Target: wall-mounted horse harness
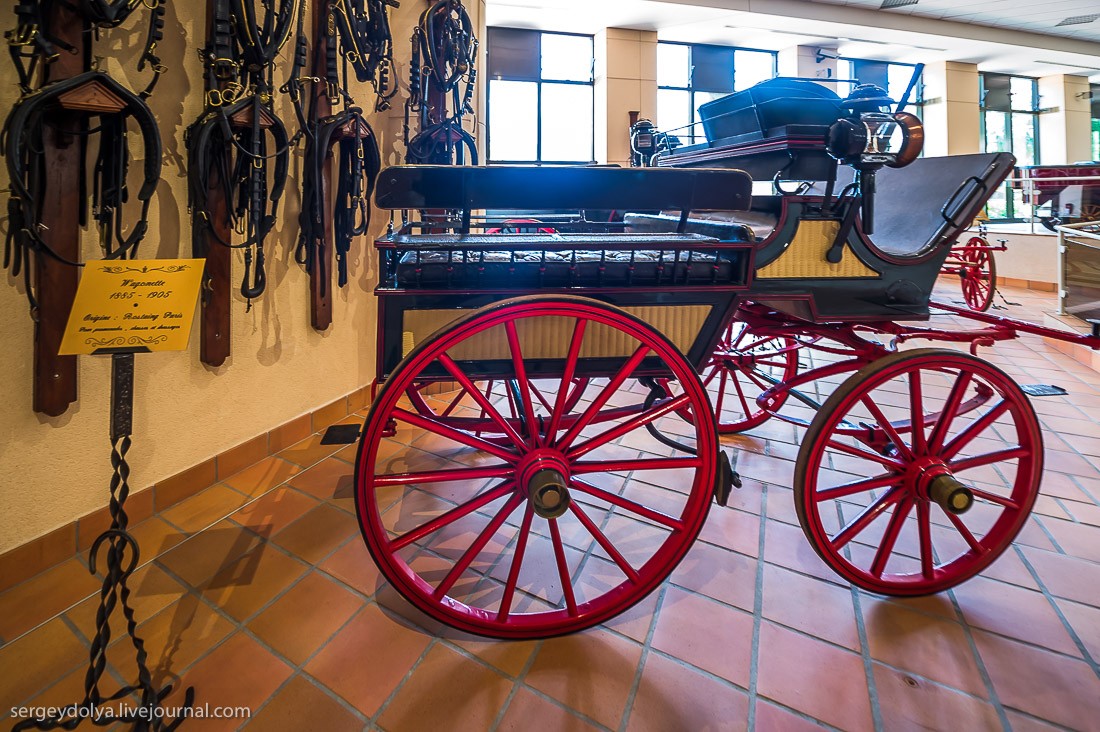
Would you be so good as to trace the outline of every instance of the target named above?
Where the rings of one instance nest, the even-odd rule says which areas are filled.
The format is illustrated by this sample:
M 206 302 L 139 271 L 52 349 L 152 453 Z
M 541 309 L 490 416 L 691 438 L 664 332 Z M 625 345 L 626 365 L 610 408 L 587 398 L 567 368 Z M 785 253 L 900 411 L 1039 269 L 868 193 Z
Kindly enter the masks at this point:
M 161 174 L 161 142 L 153 115 L 143 99 L 106 74 L 96 71 L 90 71 L 27 93 L 17 102 L 5 125 L 3 150 L 11 183 L 11 194 L 8 205 L 9 223 L 3 265 L 18 276 L 22 272 L 33 317 L 38 313 L 31 277 L 30 253 L 47 256 L 73 267 L 83 265 L 54 250 L 43 236 L 43 205 L 39 198 L 47 171 L 43 155 L 43 133 L 56 125 L 51 119 L 59 107 L 87 114 L 78 129 L 63 131 L 80 137 L 84 145 L 89 136 L 98 135 L 99 144 L 94 165 L 92 200 L 92 215 L 98 225 L 104 258 L 111 259 L 132 257 L 148 229 L 147 217 L 150 202 Z M 136 197 L 141 209 L 138 219 L 126 233 L 122 210 L 129 197 L 127 174 L 130 161 L 127 134 L 132 124 L 137 124 L 144 146 L 144 177 Z M 98 125 L 90 127 L 87 120 L 98 117 Z M 88 214 L 85 208 L 81 213 L 81 225 Z
M 460 0 L 439 0 L 422 14 L 412 37 L 412 55 L 410 77 L 410 93 L 405 110 L 404 135 L 406 146 L 406 164 L 465 164 L 467 152 L 470 164 L 476 165 L 478 161 L 476 141 L 461 125 L 464 114 L 473 114 L 473 95 L 477 76 L 476 61 L 479 42 L 475 36 L 472 20 Z M 418 133 L 411 135 L 410 119 L 413 113 L 418 114 Z
M 192 215 L 194 255 L 205 256 L 209 241 L 228 248 L 245 249 L 245 268 L 239 291 L 249 302 L 263 293 L 266 286 L 264 243 L 275 224 L 280 200 L 287 180 L 291 140 L 283 123 L 273 110 L 273 67 L 276 58 L 291 36 L 299 6 L 298 0 L 264 3 L 261 12 L 252 0 L 213 0 L 213 31 L 202 56 L 206 66 L 207 84 L 205 112 L 184 134 L 188 152 L 189 207 Z M 223 211 L 211 201 L 211 190 L 219 190 Z M 239 243 L 232 242 L 231 230 L 244 237 Z M 206 290 L 218 286 L 208 279 Z
M 23 93 L 29 93 L 34 86 L 34 78 L 40 62 L 51 63 L 63 52 L 73 54 L 78 52 L 77 47 L 52 33 L 48 22 L 59 0 L 19 0 L 15 7 L 17 26 L 5 34 Z M 144 100 L 151 94 L 161 75 L 167 70 L 157 53 L 158 43 L 163 39 L 164 17 L 166 10 L 163 0 L 79 0 L 64 3 L 65 7 L 75 10 L 94 31 L 118 27 L 138 8 L 144 6 L 150 9 L 148 30 L 144 47 L 139 59 L 137 69 L 142 72 L 148 65 L 155 74 L 140 95 Z
M 160 175 L 161 144 L 157 127 L 145 102 L 166 69 L 157 52 L 164 35 L 165 0 L 15 0 L 15 26 L 5 33 L 21 96 L 8 113 L 0 152 L 5 155 L 10 179 L 9 220 L 3 265 L 22 281 L 35 323 L 33 410 L 52 416 L 60 416 L 77 397 L 77 358 L 57 353 L 79 279 L 78 270 L 83 258 L 82 227 L 95 221 L 104 258 L 132 257 L 145 234 L 150 200 Z M 92 44 L 103 31 L 121 26 L 142 7 L 148 8 L 148 26 L 137 62 L 139 72 L 151 67 L 152 75 L 137 94 L 99 68 Z M 136 197 L 126 184 L 132 156 L 144 160 L 145 177 Z M 137 127 L 144 151 L 130 148 L 127 141 Z
M 331 307 L 327 299 L 331 277 L 329 270 L 330 251 L 335 253 L 338 286 L 347 285 L 347 256 L 354 238 L 366 234 L 370 224 L 370 200 L 382 162 L 376 135 L 349 91 L 352 71 L 358 81 L 372 83 L 376 94 L 375 110 L 386 110 L 394 93 L 392 43 L 386 6 L 398 7 L 396 0 L 339 0 L 317 3 L 314 9 L 313 76 L 304 76 L 310 45 L 304 34 L 304 9 L 299 16 L 295 58 L 291 76 L 284 88 L 293 101 L 306 141 L 302 180 L 302 203 L 299 219 L 300 232 L 294 259 L 311 273 L 313 326 L 323 330 L 331 321 Z M 329 196 L 331 163 L 336 149 L 336 197 Z M 307 93 L 305 81 L 314 84 Z

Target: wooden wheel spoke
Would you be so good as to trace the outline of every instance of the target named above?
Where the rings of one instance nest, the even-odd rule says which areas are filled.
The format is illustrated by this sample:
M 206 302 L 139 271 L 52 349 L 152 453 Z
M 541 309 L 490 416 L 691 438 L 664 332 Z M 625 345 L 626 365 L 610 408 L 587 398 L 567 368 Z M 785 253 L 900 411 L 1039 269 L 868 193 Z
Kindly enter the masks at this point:
M 892 554 L 902 528 L 912 506 L 913 502 L 907 498 L 903 498 L 894 510 L 873 561 L 870 570 L 875 577 L 881 577 Z
M 929 454 L 937 454 L 942 447 L 949 431 L 950 427 L 958 413 L 962 399 L 972 379 L 972 374 L 968 371 L 961 371 L 952 387 L 944 406 L 933 428 L 929 441 Z
M 903 441 L 895 426 L 888 420 L 883 412 L 873 400 L 867 395 L 861 400 L 864 406 L 869 410 L 876 421 L 905 459 L 911 460 L 913 455 L 912 450 Z
M 892 473 L 831 488 L 818 490 L 813 497 L 815 501 L 820 502 L 828 500 L 834 500 L 880 488 L 889 487 L 895 487 L 901 483 L 902 475 Z
M 403 485 L 417 485 L 427 483 L 434 483 L 451 482 L 463 480 L 479 480 L 512 476 L 515 470 L 514 466 L 508 465 L 447 469 L 431 471 L 377 475 L 373 477 L 371 482 L 375 488 Z
M 879 515 L 892 505 L 898 503 L 901 498 L 900 489 L 893 489 L 867 507 L 854 519 L 845 526 L 838 534 L 831 538 L 830 542 L 833 548 L 838 551 L 846 545 L 873 522 Z
M 556 440 L 556 434 L 567 407 L 571 402 L 572 391 L 576 388 L 581 388 L 581 383 L 573 387 L 572 382 L 575 373 L 581 347 L 583 343 L 587 320 L 577 318 L 575 323 L 567 355 L 560 386 L 545 437 L 547 444 L 553 444 Z M 585 386 L 587 382 L 582 382 Z
M 666 415 L 679 409 L 691 401 L 687 394 L 683 394 L 678 397 L 666 401 L 660 407 L 652 408 L 601 434 L 593 437 L 576 446 L 567 453 L 567 459 L 572 461 L 589 452 L 613 440 L 617 439 Z
M 620 569 L 632 583 L 638 584 L 641 578 L 639 574 L 622 555 L 607 537 L 575 501 L 570 501 L 569 508 L 589 533 L 599 544 L 613 561 L 618 565 Z
M 666 470 L 686 468 L 698 468 L 701 464 L 701 460 L 697 457 L 689 458 L 646 458 L 623 460 L 608 460 L 577 462 L 573 464 L 572 469 L 573 474 L 584 474 L 598 472 L 627 472 L 643 470 Z
M 912 441 L 912 451 L 915 455 L 924 456 L 927 444 L 926 439 L 923 400 L 923 390 L 920 370 L 914 370 L 909 373 L 910 406 Z
M 524 499 L 517 491 L 508 501 L 479 534 L 471 545 L 460 557 L 452 568 L 436 588 L 433 594 L 436 600 L 442 599 L 446 595 L 508 517 Z
M 745 415 L 747 416 L 753 414 L 745 394 L 740 380 L 737 375 L 733 375 L 732 380 L 742 406 Z
M 498 623 L 505 623 L 513 603 L 515 591 L 530 532 L 533 515 L 533 508 L 529 502 L 525 510 L 511 563 L 507 580 L 496 619 Z
M 446 353 L 440 355 L 438 359 L 451 376 L 457 380 L 472 397 L 481 409 L 483 416 L 487 416 L 500 427 L 505 434 L 517 445 L 523 444 L 523 440 L 516 431 L 499 412 L 489 399 L 487 395 L 483 395 L 464 372 L 460 368 Z M 493 382 L 490 382 L 488 391 L 491 392 Z
M 557 449 L 566 450 L 572 442 L 591 422 L 607 402 L 636 368 L 640 365 L 651 350 L 647 345 L 641 345 L 633 354 L 598 395 L 584 412 L 557 443 Z
M 981 544 L 969 529 L 963 522 L 962 518 L 955 514 L 948 512 L 946 515 L 954 527 L 956 529 L 973 551 L 983 554 L 989 551 L 983 544 Z
M 934 577 L 934 558 L 931 535 L 930 504 L 926 501 L 917 501 L 917 513 L 921 569 L 923 577 L 930 580 Z
M 949 467 L 955 474 L 968 469 L 1025 457 L 1031 454 L 1031 451 L 1019 446 L 981 455 L 970 457 L 950 463 Z
M 979 488 L 971 487 L 970 490 L 974 497 L 993 503 L 1012 510 L 1018 510 L 1020 507 L 1018 503 L 1008 498 L 1002 497 Z
M 949 460 L 955 456 L 975 438 L 987 429 L 1002 415 L 1010 408 L 1007 400 L 1002 400 L 980 417 L 968 426 L 948 444 L 944 447 L 940 455 L 942 459 Z
M 390 543 L 391 551 L 397 551 L 436 532 L 500 498 L 514 490 L 514 482 L 508 481 L 478 496 L 471 500 L 448 511 L 418 527 L 407 532 L 393 539 Z
M 564 548 L 557 519 L 550 519 L 549 523 L 555 559 L 562 588 L 567 611 L 570 616 L 576 617 L 578 613 L 574 591 L 565 555 Z
M 827 444 L 831 448 L 843 453 L 865 460 L 878 463 L 893 470 L 900 471 L 903 467 L 901 463 L 889 457 L 885 456 L 842 443 L 830 438 Z
M 516 454 L 485 440 L 470 434 L 452 428 L 435 420 L 425 418 L 400 408 L 395 407 L 392 411 L 393 417 L 412 425 L 472 448 L 486 452 L 509 462 L 514 462 L 519 458 Z
M 654 522 L 674 531 L 680 531 L 685 527 L 681 520 L 647 507 L 616 494 L 601 489 L 577 478 L 572 478 L 569 483 L 574 489 L 604 501 L 612 505 Z
M 505 323 L 506 333 L 512 355 L 512 359 L 520 394 L 522 412 L 525 418 L 531 444 L 538 444 L 540 437 L 538 433 L 538 424 L 535 418 L 534 406 L 531 393 L 531 386 L 527 378 L 525 365 L 515 323 L 512 319 Z

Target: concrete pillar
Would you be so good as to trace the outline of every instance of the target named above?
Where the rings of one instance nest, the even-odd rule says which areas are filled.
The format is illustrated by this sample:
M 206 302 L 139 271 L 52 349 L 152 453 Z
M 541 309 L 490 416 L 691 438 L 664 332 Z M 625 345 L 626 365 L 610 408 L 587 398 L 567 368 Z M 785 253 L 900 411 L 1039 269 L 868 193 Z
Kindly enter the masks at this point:
M 835 79 L 837 75 L 837 60 L 833 58 L 823 58 L 818 62 L 818 51 L 822 50 L 833 55 L 837 54 L 837 49 L 817 46 L 796 46 L 778 51 L 777 63 L 778 75 L 782 77 L 794 77 L 828 79 Z M 838 85 L 834 83 L 822 84 L 833 91 L 838 91 Z M 847 92 L 847 84 L 841 90 Z
M 1040 163 L 1046 165 L 1070 164 L 1091 159 L 1091 117 L 1088 78 L 1083 76 L 1065 75 L 1052 75 L 1039 78 L 1040 108 L 1045 111 L 1039 115 L 1040 134 Z
M 630 112 L 636 112 L 641 117 L 654 120 L 656 116 L 657 98 L 657 32 L 608 28 L 596 34 L 594 41 L 595 65 L 594 73 L 595 95 L 595 156 L 597 162 L 629 166 L 630 156 L 629 138 Z
M 938 156 L 979 153 L 982 149 L 979 99 L 980 93 L 980 83 L 977 66 L 973 64 L 949 61 L 941 61 L 927 64 L 924 71 L 924 99 L 923 119 L 925 127 L 925 156 Z

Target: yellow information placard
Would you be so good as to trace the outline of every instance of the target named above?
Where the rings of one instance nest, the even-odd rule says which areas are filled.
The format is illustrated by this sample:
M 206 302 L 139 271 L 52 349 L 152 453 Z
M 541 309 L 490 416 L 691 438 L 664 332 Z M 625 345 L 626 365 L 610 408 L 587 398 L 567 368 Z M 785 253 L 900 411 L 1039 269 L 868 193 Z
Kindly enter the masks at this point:
M 62 356 L 127 351 L 169 351 L 186 349 L 195 312 L 204 264 L 204 260 L 103 260 L 86 262 L 59 352 Z

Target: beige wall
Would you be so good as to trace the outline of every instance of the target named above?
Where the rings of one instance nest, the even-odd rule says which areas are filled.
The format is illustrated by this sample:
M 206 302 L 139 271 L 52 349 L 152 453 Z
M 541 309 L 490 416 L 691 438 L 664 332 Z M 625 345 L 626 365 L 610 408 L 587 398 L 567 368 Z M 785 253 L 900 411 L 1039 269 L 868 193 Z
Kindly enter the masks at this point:
M 595 35 L 594 95 L 595 99 L 595 156 L 597 162 L 629 166 L 631 154 L 629 141 L 630 113 L 635 111 L 640 117 L 655 120 L 657 92 L 656 71 L 657 32 L 609 28 Z
M 268 244 L 268 290 L 246 314 L 244 301 L 236 294 L 232 306 L 232 355 L 225 365 L 214 370 L 199 363 L 197 321 L 186 352 L 143 355 L 136 359 L 134 442 L 130 455 L 132 490 L 141 489 L 369 383 L 373 379 L 376 306 L 372 292 L 377 261 L 369 240 L 358 241 L 350 256 L 350 283 L 334 297 L 332 326 L 322 334 L 311 329 L 308 308 L 308 278 L 293 258 L 299 198 L 296 185 L 302 161 L 300 149 L 292 156 L 291 183 L 281 207 L 281 219 Z M 79 398 L 61 418 L 46 418 L 31 411 L 32 328 L 21 283 L 8 275 L 0 293 L 0 328 L 8 346 L 0 352 L 0 405 L 0 553 L 105 506 L 110 475 L 108 417 L 110 359 L 82 356 L 79 371 Z M 204 34 L 205 3 L 168 3 L 162 55 L 171 66 L 149 102 L 159 121 L 164 144 L 164 172 L 151 209 L 150 231 L 139 252 L 142 257 L 190 257 L 190 219 L 187 213 L 184 129 L 201 112 L 202 78 L 196 51 Z M 135 88 L 142 88 L 148 79 L 133 69 L 146 31 L 141 19 L 133 18 L 124 29 L 106 33 L 96 49 L 106 69 Z M 407 85 L 410 29 L 426 5 L 409 0 L 391 13 L 403 98 Z M 399 162 L 400 106 L 383 119 L 373 119 L 388 164 Z M 11 63 L 0 63 L 0 84 L 7 106 L 15 103 L 15 76 Z M 368 88 L 352 90 L 366 110 L 374 106 Z M 86 232 L 85 257 L 96 257 L 95 232 Z M 275 76 L 280 85 L 289 67 L 289 45 Z M 15 25 L 9 5 L 0 9 L 0 27 Z M 475 0 L 466 3 L 479 26 L 484 2 Z M 385 228 L 386 216 L 376 211 L 374 234 Z M 295 115 L 286 103 L 279 110 L 289 126 Z M 234 265 L 234 293 L 241 273 L 241 256 Z
M 837 79 L 837 59 L 824 57 L 818 60 L 817 54 L 819 47 L 827 53 L 836 54 L 836 48 L 813 46 L 797 46 L 779 51 L 777 58 L 777 68 L 779 76 L 824 79 Z M 824 86 L 843 95 L 850 86 L 823 82 Z
M 1088 77 L 1068 75 L 1054 75 L 1039 78 L 1040 108 L 1048 111 L 1040 114 L 1040 151 L 1041 163 L 1045 165 L 1056 165 L 1088 160 L 1092 159 L 1091 142 L 1091 113 L 1088 93 L 1090 88 Z
M 976 153 L 982 151 L 979 102 L 980 84 L 977 66 L 973 64 L 948 61 L 928 64 L 924 72 L 925 97 L 927 101 L 923 110 L 923 119 L 926 130 L 925 155 L 938 156 Z

